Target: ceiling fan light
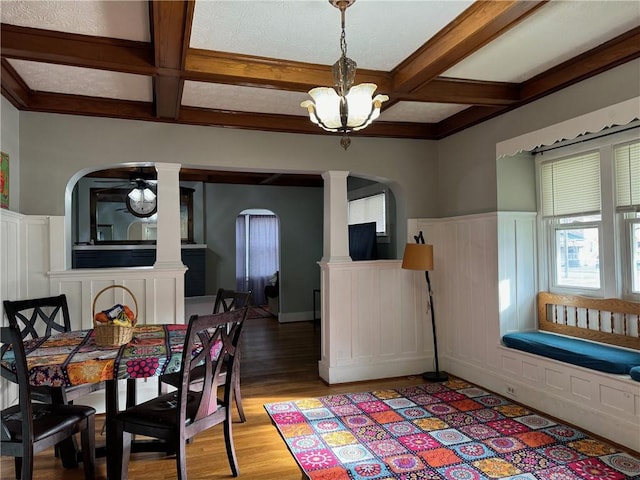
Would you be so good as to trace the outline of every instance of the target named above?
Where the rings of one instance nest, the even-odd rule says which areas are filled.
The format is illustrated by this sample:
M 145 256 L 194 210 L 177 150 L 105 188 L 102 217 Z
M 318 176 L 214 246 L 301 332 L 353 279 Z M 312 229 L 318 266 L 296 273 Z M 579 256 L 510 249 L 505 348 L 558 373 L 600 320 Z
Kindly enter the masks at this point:
M 143 190 L 139 188 L 136 187 L 131 190 L 128 194 L 128 196 L 132 201 L 136 202 L 140 201 L 143 197 Z
M 156 198 L 156 194 L 149 188 L 145 188 L 142 192 L 142 196 L 144 200 L 148 202 L 152 201 Z

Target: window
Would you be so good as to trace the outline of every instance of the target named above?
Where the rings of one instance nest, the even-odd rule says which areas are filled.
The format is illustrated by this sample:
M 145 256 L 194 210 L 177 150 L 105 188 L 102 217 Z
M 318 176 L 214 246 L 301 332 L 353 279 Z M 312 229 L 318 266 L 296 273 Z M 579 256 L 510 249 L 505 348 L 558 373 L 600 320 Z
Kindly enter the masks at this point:
M 629 132 L 615 134 L 566 147 L 550 148 L 553 152 L 538 154 L 537 164 L 540 233 L 539 240 L 541 289 L 564 293 L 606 297 L 624 297 L 640 301 L 640 190 L 640 143 L 637 127 Z
M 542 205 L 542 215 L 548 220 L 549 231 L 553 236 L 553 245 L 549 257 L 553 273 L 551 284 L 557 287 L 584 289 L 600 289 L 599 248 L 599 241 L 601 226 L 601 215 L 600 155 L 597 150 L 588 153 L 546 162 L 541 165 Z
M 624 285 L 630 285 L 626 293 L 630 296 L 640 296 L 640 214 L 636 211 L 640 209 L 640 142 L 631 142 L 626 144 L 619 145 L 614 148 L 614 172 L 616 190 L 615 199 L 616 212 L 622 219 L 623 230 L 622 241 L 623 260 L 625 267 L 622 272 L 626 281 Z
M 348 205 L 348 225 L 372 222 L 376 222 L 376 232 L 378 236 L 383 236 L 387 235 L 387 206 L 386 191 L 378 192 L 373 194 L 349 200 Z

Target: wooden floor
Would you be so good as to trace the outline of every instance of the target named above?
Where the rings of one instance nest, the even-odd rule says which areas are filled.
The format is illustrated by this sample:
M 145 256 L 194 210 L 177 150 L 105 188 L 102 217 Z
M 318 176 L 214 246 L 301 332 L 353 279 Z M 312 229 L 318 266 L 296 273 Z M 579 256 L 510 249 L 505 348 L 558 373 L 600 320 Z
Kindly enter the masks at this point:
M 318 362 L 320 355 L 320 328 L 311 322 L 280 324 L 273 317 L 248 319 L 244 334 L 241 375 L 243 402 L 248 422 L 240 423 L 234 410 L 233 435 L 241 478 L 249 480 L 298 480 L 304 477 L 262 406 L 266 403 L 338 393 L 365 391 L 423 383 L 421 377 L 412 377 L 327 386 L 318 378 Z M 233 479 L 226 457 L 221 426 L 217 426 L 199 435 L 187 448 L 187 466 L 189 479 Z M 133 480 L 159 480 L 176 478 L 175 457 L 167 457 L 152 453 L 132 454 L 128 477 Z M 51 450 L 36 455 L 34 480 L 79 480 L 83 478 L 83 468 L 64 470 Z M 0 476 L 2 480 L 14 479 L 13 458 L 3 456 L 0 465 Z M 96 479 L 106 479 L 105 458 L 98 458 Z M 98 415 L 97 430 L 99 436 L 103 419 Z M 104 443 L 104 437 L 98 437 L 97 444 Z

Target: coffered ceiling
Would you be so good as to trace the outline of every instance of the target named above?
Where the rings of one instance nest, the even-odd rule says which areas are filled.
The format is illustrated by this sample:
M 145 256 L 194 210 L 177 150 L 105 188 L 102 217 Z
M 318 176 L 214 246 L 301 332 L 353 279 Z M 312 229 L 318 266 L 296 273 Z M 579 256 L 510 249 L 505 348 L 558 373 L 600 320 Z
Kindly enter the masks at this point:
M 2 94 L 20 110 L 325 135 L 329 134 L 312 124 L 300 104 L 312 87 L 332 85 L 331 65 L 340 57 L 340 12 L 326 0 L 68 1 L 30 1 L 1 0 Z M 377 122 L 354 135 L 437 140 L 640 56 L 640 1 L 578 1 L 358 0 L 346 11 L 346 37 L 349 57 L 358 63 L 357 83 L 372 82 L 378 84 L 378 92 L 390 95 Z

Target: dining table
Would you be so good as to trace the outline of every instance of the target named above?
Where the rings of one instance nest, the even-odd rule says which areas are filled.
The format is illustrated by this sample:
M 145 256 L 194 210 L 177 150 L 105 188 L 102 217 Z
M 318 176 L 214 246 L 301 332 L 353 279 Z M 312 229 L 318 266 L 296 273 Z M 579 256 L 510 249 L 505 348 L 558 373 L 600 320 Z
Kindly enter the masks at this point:
M 130 387 L 136 379 L 149 378 L 180 371 L 184 341 L 188 325 L 180 324 L 149 324 L 135 326 L 131 341 L 121 346 L 101 346 L 96 344 L 94 329 L 64 332 L 24 341 L 30 385 L 37 386 L 68 387 L 82 384 L 105 383 L 105 417 L 107 472 L 107 479 L 118 479 L 121 473 L 113 471 L 109 445 L 114 445 L 120 440 L 116 438 L 115 417 L 119 411 L 118 380 L 127 380 Z M 0 360 L 2 375 L 12 380 L 12 375 L 6 373 L 16 370 L 11 349 L 5 352 Z M 127 389 L 127 405 L 135 405 L 135 387 Z M 157 441 L 155 446 L 148 447 L 142 446 L 136 450 L 158 450 Z

